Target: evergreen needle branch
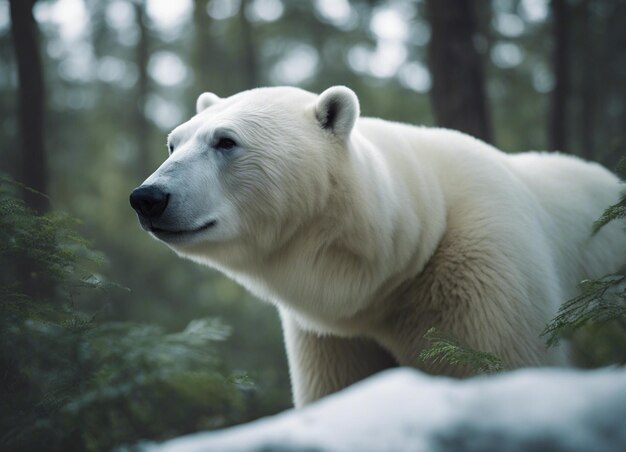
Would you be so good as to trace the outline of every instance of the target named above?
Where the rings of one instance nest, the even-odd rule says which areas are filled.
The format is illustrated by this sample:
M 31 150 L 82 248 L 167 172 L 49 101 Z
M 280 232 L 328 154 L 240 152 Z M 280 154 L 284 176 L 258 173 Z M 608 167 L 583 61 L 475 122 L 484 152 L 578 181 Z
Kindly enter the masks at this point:
M 626 276 L 618 274 L 606 276 L 596 280 L 586 280 L 581 283 L 581 294 L 563 304 L 555 318 L 550 322 L 542 333 L 547 339 L 547 345 L 552 346 L 557 345 L 561 337 L 578 329 L 590 323 L 604 323 L 615 319 L 622 320 L 626 318 Z
M 451 336 L 441 332 L 435 328 L 431 328 L 425 333 L 424 338 L 432 345 L 420 353 L 418 359 L 423 362 L 431 362 L 437 364 L 449 364 L 468 367 L 476 374 L 489 374 L 505 370 L 505 367 L 500 359 L 491 353 L 474 350 L 462 344 Z

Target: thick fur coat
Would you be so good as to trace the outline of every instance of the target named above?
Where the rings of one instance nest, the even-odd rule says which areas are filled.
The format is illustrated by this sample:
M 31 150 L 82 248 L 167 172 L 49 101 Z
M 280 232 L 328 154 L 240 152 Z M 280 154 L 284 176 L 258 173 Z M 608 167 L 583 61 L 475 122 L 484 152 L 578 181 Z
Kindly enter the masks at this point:
M 206 92 L 197 101 L 198 114 L 169 134 L 170 157 L 130 197 L 144 228 L 184 257 L 218 269 L 280 309 L 296 407 L 306 404 L 383 369 L 399 365 L 419 367 L 418 355 L 424 346 L 423 334 L 434 325 L 471 347 L 496 354 L 510 367 L 567 364 L 565 348 L 547 349 L 539 335 L 562 302 L 575 295 L 578 281 L 616 271 L 623 265 L 626 240 L 621 224 L 610 224 L 591 237 L 591 225 L 610 204 L 617 202 L 621 186 L 617 178 L 603 167 L 570 156 L 542 153 L 506 154 L 474 138 L 455 131 L 413 126 L 359 116 L 358 97 L 346 87 L 332 87 L 319 96 L 296 88 L 259 88 L 223 99 Z M 458 368 L 441 366 L 424 369 L 431 372 L 462 376 Z

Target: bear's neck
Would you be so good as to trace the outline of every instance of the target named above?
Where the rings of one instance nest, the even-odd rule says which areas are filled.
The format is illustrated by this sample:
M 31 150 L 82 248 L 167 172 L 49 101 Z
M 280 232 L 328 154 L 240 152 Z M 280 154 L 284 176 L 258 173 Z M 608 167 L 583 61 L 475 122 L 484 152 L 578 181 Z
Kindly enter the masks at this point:
M 324 211 L 318 218 L 302 226 L 278 249 L 261 262 L 253 264 L 242 272 L 235 272 L 230 274 L 255 294 L 280 306 L 288 308 L 321 330 L 323 326 L 355 317 L 367 309 L 376 309 L 377 305 L 402 282 L 417 275 L 434 252 L 445 227 L 443 198 L 436 177 L 425 167 L 413 171 L 411 184 L 395 176 L 389 160 L 359 135 L 353 137 L 348 164 L 338 165 L 342 172 L 333 176 L 336 181 Z

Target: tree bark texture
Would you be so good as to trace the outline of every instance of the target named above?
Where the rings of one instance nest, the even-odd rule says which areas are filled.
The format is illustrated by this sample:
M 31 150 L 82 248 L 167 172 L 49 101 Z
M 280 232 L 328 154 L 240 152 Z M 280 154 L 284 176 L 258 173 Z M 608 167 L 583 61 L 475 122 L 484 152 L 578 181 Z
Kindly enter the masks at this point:
M 213 89 L 210 78 L 212 57 L 211 55 L 212 51 L 211 38 L 209 31 L 210 27 L 210 19 L 207 13 L 208 0 L 194 0 L 193 20 L 194 28 L 194 45 L 192 51 L 192 56 L 194 75 L 194 83 L 197 92 L 193 92 L 196 96 L 205 91 L 209 91 Z M 195 115 L 195 108 L 193 112 Z
M 140 178 L 144 178 L 148 176 L 151 170 L 150 163 L 149 130 L 149 124 L 145 115 L 146 102 L 149 90 L 149 77 L 148 73 L 149 51 L 149 33 L 147 24 L 145 0 L 134 2 L 136 23 L 139 33 L 139 37 L 135 51 L 135 55 L 138 71 L 138 77 L 135 95 L 135 128 L 134 133 L 137 139 L 136 143 L 138 152 L 137 159 L 137 170 Z
M 476 21 L 473 0 L 426 0 L 426 13 L 431 26 L 431 37 L 428 46 L 428 62 L 432 78 L 431 101 L 437 125 L 462 131 L 486 141 L 491 141 L 491 128 L 485 92 L 484 75 L 481 58 L 474 44 L 474 37 L 476 33 Z
M 567 151 L 567 101 L 570 86 L 569 67 L 569 12 L 566 0 L 552 0 L 550 5 L 552 17 L 552 29 L 553 41 L 552 64 L 555 84 L 551 95 L 549 117 L 548 141 L 550 150 Z
M 35 193 L 27 189 L 23 189 L 23 198 L 26 204 L 37 212 L 43 213 L 49 209 L 49 199 L 41 194 L 47 194 L 48 186 L 48 173 L 44 134 L 45 130 L 44 118 L 45 92 L 43 70 L 39 46 L 38 28 L 33 15 L 32 9 L 35 2 L 31 0 L 10 0 L 11 29 L 18 73 L 18 111 L 19 135 L 22 147 L 21 158 L 18 177 L 23 184 L 40 193 Z
M 597 69 L 593 64 L 594 50 L 594 31 L 591 25 L 591 15 L 593 14 L 590 7 L 590 0 L 584 0 L 581 4 L 582 12 L 581 16 L 582 20 L 582 34 L 584 38 L 582 45 L 582 83 L 580 125 L 580 139 L 582 147 L 581 155 L 587 159 L 591 159 L 596 158 L 594 144 L 595 106 L 595 94 L 594 90 L 596 81 L 595 76 Z
M 246 84 L 246 89 L 256 88 L 259 84 L 259 75 L 258 64 L 252 26 L 246 16 L 246 10 L 249 8 L 250 0 L 242 0 L 238 16 L 240 25 L 240 33 L 241 39 L 243 64 L 242 65 L 245 71 L 244 80 Z

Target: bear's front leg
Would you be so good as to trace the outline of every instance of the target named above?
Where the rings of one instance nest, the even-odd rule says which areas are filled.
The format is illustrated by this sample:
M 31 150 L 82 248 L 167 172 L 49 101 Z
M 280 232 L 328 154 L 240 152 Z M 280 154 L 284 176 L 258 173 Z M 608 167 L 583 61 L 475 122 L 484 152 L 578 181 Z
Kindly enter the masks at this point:
M 306 331 L 301 328 L 291 315 L 281 310 L 281 316 L 289 366 L 294 406 L 300 407 L 317 400 L 387 368 L 396 367 L 398 364 L 390 354 L 372 340 L 359 338 L 346 338 Z

